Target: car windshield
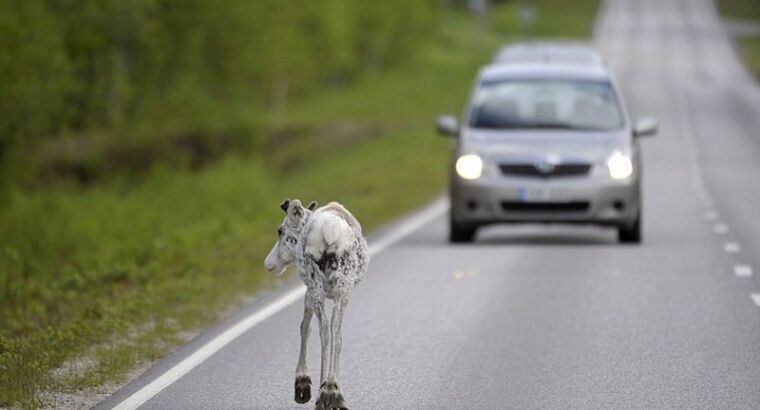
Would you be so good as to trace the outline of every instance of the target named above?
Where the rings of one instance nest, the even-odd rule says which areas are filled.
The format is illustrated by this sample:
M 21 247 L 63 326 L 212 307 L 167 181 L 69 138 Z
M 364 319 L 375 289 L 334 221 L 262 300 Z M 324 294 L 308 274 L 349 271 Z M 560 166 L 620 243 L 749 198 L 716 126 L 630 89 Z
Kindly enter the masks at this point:
M 622 118 L 613 87 L 608 81 L 550 80 L 503 80 L 482 82 L 474 96 L 469 124 L 472 128 L 503 129 L 562 129 L 585 130 L 604 130 L 619 129 L 622 125 Z

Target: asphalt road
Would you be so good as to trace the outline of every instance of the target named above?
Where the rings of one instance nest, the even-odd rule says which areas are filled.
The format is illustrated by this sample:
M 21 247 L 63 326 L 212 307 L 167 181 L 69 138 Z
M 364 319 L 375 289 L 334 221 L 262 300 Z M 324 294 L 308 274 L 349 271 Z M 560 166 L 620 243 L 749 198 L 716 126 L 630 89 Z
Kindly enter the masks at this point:
M 483 230 L 474 245 L 451 246 L 445 242 L 446 224 L 442 214 L 375 255 L 367 279 L 356 292 L 345 316 L 341 385 L 350 406 L 356 409 L 618 409 L 737 409 L 760 408 L 760 284 L 758 280 L 760 233 L 760 98 L 758 87 L 739 64 L 709 0 L 613 0 L 606 2 L 596 27 L 596 42 L 617 73 L 634 115 L 652 114 L 661 120 L 660 136 L 642 142 L 644 157 L 644 243 L 639 246 L 617 245 L 613 230 L 589 227 L 538 226 L 496 227 Z M 298 352 L 302 305 L 299 300 L 257 324 L 146 401 L 143 409 L 312 408 L 315 401 L 299 406 L 293 400 L 293 381 Z M 279 297 L 275 292 L 173 354 L 100 406 L 109 409 L 142 388 L 241 319 Z M 319 339 L 315 328 L 311 337 L 309 365 L 315 381 L 319 373 Z M 390 230 L 370 237 L 371 241 L 386 240 Z

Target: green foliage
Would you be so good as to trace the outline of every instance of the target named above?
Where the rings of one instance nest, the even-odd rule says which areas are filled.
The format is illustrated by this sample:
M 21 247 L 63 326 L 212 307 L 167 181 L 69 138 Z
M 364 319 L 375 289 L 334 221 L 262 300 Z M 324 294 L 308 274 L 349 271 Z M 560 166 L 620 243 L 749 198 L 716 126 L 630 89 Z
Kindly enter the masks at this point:
M 85 185 L 115 177 L 144 175 L 157 164 L 198 169 L 233 151 L 254 150 L 268 143 L 292 103 L 328 87 L 346 86 L 366 72 L 376 72 L 396 64 L 435 34 L 438 12 L 433 0 L 409 2 L 402 0 L 373 1 L 367 0 L 226 0 L 220 1 L 204 0 L 50 0 L 8 1 L 0 2 L 0 109 L 0 186 L 36 187 L 67 179 Z
M 760 20 L 760 3 L 756 0 L 718 0 L 717 5 L 721 13 L 731 18 L 743 20 Z
M 743 60 L 750 72 L 754 74 L 756 78 L 760 79 L 760 37 L 749 37 L 745 38 L 739 39 L 738 44 Z
M 80 131 L 95 128 L 110 130 L 128 129 L 121 136 L 130 134 L 136 122 L 156 126 L 166 117 L 197 122 L 207 117 L 203 113 L 220 103 L 226 107 L 243 104 L 250 109 L 252 101 L 258 103 L 260 109 L 284 109 L 288 100 L 333 81 L 341 81 L 368 68 L 375 69 L 404 56 L 434 23 L 434 2 L 430 0 L 410 2 L 402 0 L 371 1 L 233 0 L 129 0 L 8 0 L 0 3 L 0 91 L 0 134 L 3 147 L 19 139 L 35 141 L 68 130 Z
M 60 32 L 54 14 L 39 1 L 9 0 L 0 2 L 0 114 L 0 158 L 9 144 L 17 142 L 18 138 L 29 135 L 46 135 L 59 129 L 61 119 L 65 119 L 68 114 L 66 96 L 71 90 L 71 66 L 64 50 Z
M 528 38 L 556 36 L 559 31 L 560 37 L 581 39 L 589 36 L 593 28 L 589 23 L 597 14 L 600 0 L 516 0 L 507 3 L 502 7 L 494 9 L 490 16 L 490 21 L 493 29 L 505 34 L 520 36 L 524 38 Z M 533 10 L 535 21 L 526 24 L 521 21 L 521 15 L 524 9 Z
M 756 0 L 720 0 L 716 3 L 721 13 L 728 18 L 750 22 L 760 25 L 760 3 Z M 739 37 L 736 42 L 739 54 L 747 67 L 756 77 L 760 79 L 760 36 Z

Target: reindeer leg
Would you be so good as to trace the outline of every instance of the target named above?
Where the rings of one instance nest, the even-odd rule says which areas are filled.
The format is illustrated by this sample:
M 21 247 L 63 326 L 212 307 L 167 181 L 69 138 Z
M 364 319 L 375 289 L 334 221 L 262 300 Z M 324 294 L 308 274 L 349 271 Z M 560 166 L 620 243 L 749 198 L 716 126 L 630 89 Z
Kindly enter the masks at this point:
M 343 316 L 348 300 L 348 298 L 337 300 L 332 312 L 331 327 L 331 344 L 330 371 L 325 382 L 321 385 L 320 392 L 320 398 L 318 401 L 318 409 L 320 404 L 325 409 L 334 409 L 347 410 L 347 406 L 345 400 L 338 384 L 339 370 L 339 361 L 342 344 L 342 324 Z
M 331 355 L 331 338 L 329 322 L 324 311 L 324 300 L 316 303 L 314 309 L 319 325 L 321 344 L 321 366 L 320 389 L 319 397 L 316 403 L 316 409 L 325 409 L 330 408 L 325 406 L 325 402 L 326 396 L 323 391 L 330 371 L 330 361 L 329 359 Z
M 332 322 L 333 340 L 333 356 L 332 375 L 336 383 L 339 379 L 340 375 L 340 367 L 339 365 L 342 346 L 342 323 L 345 310 L 349 300 L 346 298 L 337 303 L 334 311 L 333 312 Z
M 310 333 L 310 324 L 313 316 L 312 301 L 307 292 L 304 299 L 304 313 L 300 328 L 301 344 L 295 380 L 295 401 L 300 404 L 308 402 L 311 397 L 311 381 L 306 360 L 308 340 Z

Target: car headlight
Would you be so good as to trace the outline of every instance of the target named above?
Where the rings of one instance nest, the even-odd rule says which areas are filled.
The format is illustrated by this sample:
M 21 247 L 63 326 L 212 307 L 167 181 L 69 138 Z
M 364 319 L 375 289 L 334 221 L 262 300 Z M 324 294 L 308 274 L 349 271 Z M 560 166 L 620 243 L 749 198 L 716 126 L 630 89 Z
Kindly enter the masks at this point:
M 465 179 L 472 180 L 479 178 L 482 174 L 483 166 L 483 161 L 478 155 L 472 154 L 467 154 L 458 158 L 456 162 L 455 168 L 459 176 Z
M 608 167 L 610 176 L 614 179 L 623 179 L 627 178 L 632 175 L 633 171 L 633 164 L 630 158 L 619 152 L 615 152 L 607 161 L 607 165 Z

